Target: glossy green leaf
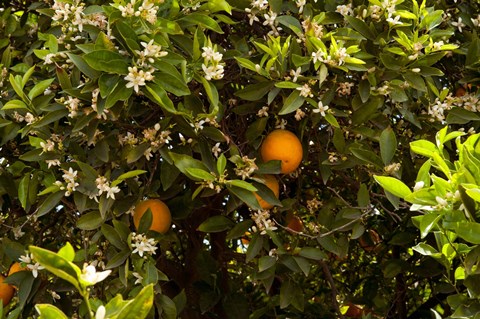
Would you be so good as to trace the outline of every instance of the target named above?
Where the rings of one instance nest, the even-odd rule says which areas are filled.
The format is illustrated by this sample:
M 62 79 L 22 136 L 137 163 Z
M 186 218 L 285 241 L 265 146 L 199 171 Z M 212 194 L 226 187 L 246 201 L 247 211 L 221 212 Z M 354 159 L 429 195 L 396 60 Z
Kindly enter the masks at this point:
M 387 191 L 398 197 L 403 198 L 404 198 L 412 193 L 412 192 L 408 186 L 407 186 L 401 181 L 393 177 L 385 176 L 378 176 L 374 175 L 374 177 L 375 181 L 379 184 Z
M 234 222 L 230 219 L 222 215 L 218 215 L 209 218 L 202 223 L 198 228 L 199 231 L 210 233 L 221 232 L 229 229 L 234 226 Z
M 60 309 L 53 305 L 49 304 L 38 304 L 34 306 L 39 315 L 38 318 L 41 319 L 68 319 L 68 318 Z
M 39 247 L 33 246 L 29 246 L 29 249 L 32 255 L 38 263 L 43 266 L 50 272 L 56 276 L 63 279 L 68 282 L 72 284 L 78 290 L 80 290 L 78 279 L 81 273 L 80 268 L 71 262 L 55 253 L 45 249 Z
M 100 71 L 117 74 L 128 74 L 128 63 L 124 57 L 119 53 L 108 50 L 98 50 L 90 53 L 84 54 L 83 58 L 88 65 L 95 70 Z
M 154 294 L 153 285 L 151 284 L 142 289 L 135 297 L 134 299 L 129 301 L 122 309 L 120 313 L 118 314 L 117 319 L 141 319 L 146 318 L 151 309 L 153 305 L 154 299 Z
M 397 140 L 394 132 L 391 127 L 389 127 L 382 131 L 382 132 L 380 136 L 380 151 L 382 159 L 384 164 L 387 165 L 390 163 L 394 156 L 397 148 Z
M 305 101 L 304 97 L 300 96 L 300 90 L 296 90 L 292 92 L 291 93 L 285 100 L 282 107 L 279 112 L 279 115 L 283 115 L 288 114 L 295 111 L 302 106 Z

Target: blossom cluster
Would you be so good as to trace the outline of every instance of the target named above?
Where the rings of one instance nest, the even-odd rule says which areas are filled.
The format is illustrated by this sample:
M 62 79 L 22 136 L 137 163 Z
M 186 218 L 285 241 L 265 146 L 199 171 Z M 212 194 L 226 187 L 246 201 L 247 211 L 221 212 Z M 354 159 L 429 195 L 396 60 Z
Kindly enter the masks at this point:
M 139 17 L 148 22 L 154 24 L 157 20 L 157 15 L 159 8 L 156 3 L 160 4 L 164 2 L 164 0 L 147 0 L 139 1 L 135 0 L 131 0 L 124 5 L 117 6 L 120 11 L 123 17 Z
M 254 172 L 258 169 L 258 167 L 255 163 L 255 158 L 252 159 L 247 156 L 244 156 L 239 159 L 235 161 L 236 166 L 235 169 L 235 173 L 239 176 L 244 180 L 247 178 L 251 177 Z
M 216 46 L 206 46 L 201 49 L 203 50 L 202 57 L 205 59 L 202 65 L 202 69 L 205 75 L 204 75 L 206 80 L 218 80 L 223 78 L 224 74 L 224 66 L 222 62 L 223 55 L 216 51 Z
M 57 1 L 55 0 L 52 7 L 54 14 L 52 18 L 58 25 L 62 26 L 62 30 L 65 32 L 69 32 L 73 33 L 78 31 L 82 33 L 84 25 L 92 25 L 104 30 L 108 23 L 105 15 L 98 12 L 90 14 L 85 14 L 85 4 L 79 0 L 71 2 Z
M 112 187 L 109 182 L 105 176 L 98 176 L 95 181 L 98 191 L 97 196 L 101 196 L 104 192 L 106 194 L 106 198 L 116 199 L 115 198 L 115 194 L 119 192 L 120 192 L 120 188 L 118 186 L 114 186 Z
M 132 251 L 132 255 L 133 254 L 137 253 L 140 257 L 144 257 L 144 254 L 153 255 L 158 248 L 157 246 L 156 248 L 157 242 L 157 241 L 152 238 L 149 238 L 142 234 L 140 234 L 132 233 L 132 241 L 131 245 L 134 250 Z
M 245 8 L 245 12 L 247 12 L 247 16 L 249 19 L 249 23 L 251 26 L 255 22 L 260 22 L 259 16 L 264 18 L 264 22 L 263 20 L 263 25 L 271 28 L 268 34 L 276 36 L 279 36 L 279 32 L 283 29 L 278 26 L 277 15 L 270 7 L 269 9 L 269 4 L 267 0 L 251 0 L 251 8 Z M 299 5 L 303 8 L 304 0 L 300 0 L 300 2 L 296 4 Z
M 28 269 L 32 271 L 32 275 L 36 278 L 38 275 L 38 271 L 44 269 L 44 267 L 42 266 L 36 261 L 34 259 L 29 253 L 25 253 L 27 254 L 25 255 L 20 256 L 19 261 L 24 264 L 25 264 Z
M 427 113 L 431 118 L 431 121 L 437 121 L 441 122 L 445 121 L 446 116 L 444 112 L 450 110 L 455 107 L 459 107 L 472 112 L 479 112 L 480 108 L 478 107 L 479 99 L 477 95 L 469 93 L 464 95 L 455 97 L 451 93 L 442 100 L 436 98 L 434 102 L 428 106 Z
M 79 186 L 79 183 L 77 183 L 78 175 L 77 177 L 78 172 L 71 167 L 70 167 L 68 171 L 64 169 L 64 173 L 62 176 L 63 179 L 66 184 L 65 184 L 60 181 L 56 181 L 54 184 L 60 188 L 60 190 L 65 190 L 65 196 L 67 197 L 69 196 L 75 191 L 77 186 Z
M 166 144 L 169 144 L 172 139 L 170 130 L 161 130 L 161 125 L 157 122 L 153 127 L 147 128 L 142 131 L 143 137 L 144 138 L 138 137 L 133 133 L 127 131 L 125 135 L 119 135 L 118 138 L 120 145 L 126 145 L 133 146 L 137 145 L 141 143 L 148 143 L 149 147 L 144 151 L 144 155 L 147 160 L 150 160 L 155 152 L 157 152 L 160 148 Z
M 96 118 L 106 120 L 108 117 L 109 109 L 104 109 L 99 112 L 98 105 L 98 96 L 101 91 L 97 88 L 92 91 L 92 96 L 90 105 L 85 105 L 79 98 L 67 95 L 66 97 L 62 97 L 55 99 L 56 102 L 65 105 L 69 113 L 68 117 L 72 118 L 76 118 L 82 115 L 88 115 L 93 112 L 96 112 L 97 114 Z
M 270 212 L 267 210 L 260 210 L 255 213 L 252 214 L 251 217 L 255 223 L 255 226 L 252 226 L 252 230 L 255 232 L 260 232 L 260 234 L 264 235 L 268 231 L 273 231 L 277 229 L 275 222 L 270 218 Z

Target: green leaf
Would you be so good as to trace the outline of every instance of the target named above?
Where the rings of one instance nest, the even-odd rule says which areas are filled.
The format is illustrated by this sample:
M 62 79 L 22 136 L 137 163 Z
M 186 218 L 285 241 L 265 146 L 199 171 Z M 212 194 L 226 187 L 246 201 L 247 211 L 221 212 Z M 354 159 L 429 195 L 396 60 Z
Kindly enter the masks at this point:
M 56 72 L 57 78 L 59 82 L 62 89 L 67 90 L 71 89 L 73 88 L 70 80 L 70 77 L 66 70 L 60 67 L 56 67 Z M 31 99 L 30 95 L 32 94 L 32 91 L 29 92 L 29 96 Z M 38 91 L 38 93 L 43 93 L 43 91 Z M 47 85 L 44 90 L 48 87 Z
M 216 21 L 208 16 L 204 14 L 198 13 L 190 13 L 190 14 L 186 16 L 181 18 L 178 22 L 184 26 L 184 27 L 189 26 L 201 26 L 207 29 L 209 29 L 216 32 L 220 34 L 224 33 Z
M 359 207 L 367 207 L 370 203 L 370 198 L 369 191 L 367 187 L 364 183 L 361 183 L 359 189 L 357 193 L 357 202 Z
M 475 222 L 453 222 L 448 224 L 448 228 L 453 230 L 457 235 L 467 242 L 472 244 L 479 245 L 480 243 L 480 224 Z
M 422 239 L 426 237 L 430 232 L 437 224 L 437 223 L 441 218 L 442 216 L 438 214 L 433 213 L 429 213 L 429 214 L 424 215 L 420 222 L 420 226 L 421 236 Z
M 208 5 L 209 11 L 213 12 L 224 11 L 230 14 L 232 14 L 232 8 L 229 3 L 225 0 L 209 0 L 208 3 Z
M 352 115 L 352 123 L 355 124 L 363 124 L 375 116 L 378 108 L 382 107 L 382 106 L 384 102 L 384 98 L 382 97 L 370 97 L 370 99 L 358 109 L 356 109 Z
M 378 157 L 376 153 L 372 152 L 372 151 L 359 148 L 351 148 L 350 150 L 354 156 L 368 163 L 374 164 L 375 165 L 379 168 L 383 168 L 383 164 L 382 160 Z
M 95 230 L 101 226 L 103 224 L 104 220 L 102 217 L 101 213 L 98 211 L 92 211 L 81 216 L 77 221 L 77 226 L 79 229 L 86 230 Z
M 299 90 L 295 90 L 286 98 L 283 104 L 283 105 L 278 114 L 283 115 L 288 114 L 295 111 L 303 105 L 305 101 L 304 97 L 300 96 L 300 92 Z
M 183 79 L 180 79 L 167 73 L 161 72 L 155 73 L 155 83 L 161 85 L 166 91 L 171 93 L 177 96 L 183 96 L 188 95 L 191 93 L 187 85 Z M 218 92 L 217 94 L 217 105 L 218 103 Z M 212 83 L 211 85 L 214 89 L 215 88 Z
M 280 309 L 284 309 L 290 305 L 294 297 L 294 284 L 289 280 L 287 280 L 282 283 L 280 291 Z
M 3 105 L 2 110 L 17 109 L 29 109 L 25 103 L 23 101 L 19 100 L 11 100 L 9 101 Z
M 173 103 L 169 97 L 168 96 L 166 91 L 156 83 L 148 83 L 146 86 L 148 94 L 150 95 L 147 95 L 152 101 L 156 103 L 169 113 L 175 114 L 179 114 L 175 108 Z
M 53 305 L 49 304 L 38 304 L 34 306 L 39 315 L 38 319 L 68 319 L 68 318 L 60 309 Z
M 108 259 L 108 264 L 104 267 L 107 269 L 111 269 L 116 268 L 124 264 L 125 262 L 131 254 L 131 249 L 127 248 L 119 252 L 112 257 Z
M 401 181 L 393 177 L 385 176 L 378 176 L 374 175 L 374 177 L 375 181 L 379 184 L 387 191 L 398 197 L 403 198 L 404 198 L 412 193 L 409 187 L 407 186 Z
M 80 268 L 71 262 L 55 253 L 45 249 L 39 247 L 33 246 L 29 246 L 29 250 L 31 253 L 34 259 L 47 269 L 50 272 L 56 276 L 72 284 L 77 290 L 81 291 L 79 285 L 78 279 L 81 274 Z
M 18 187 L 18 194 L 19 200 L 22 206 L 22 208 L 26 209 L 27 205 L 28 195 L 28 191 L 30 178 L 30 174 L 27 174 L 21 179 Z
M 65 109 L 61 109 L 59 110 L 53 111 L 48 113 L 43 117 L 32 125 L 32 127 L 36 128 L 40 128 L 57 121 L 63 118 L 63 117 L 67 116 L 69 110 Z
M 256 257 L 263 247 L 264 242 L 264 238 L 257 233 L 253 234 L 252 238 L 248 246 L 246 254 L 246 261 L 247 263 L 251 261 L 252 259 Z
M 225 169 L 227 164 L 227 160 L 224 154 L 222 153 L 218 158 L 216 167 L 217 169 L 217 173 L 220 175 L 222 175 Z
M 299 87 L 301 87 L 301 85 L 297 83 L 288 81 L 281 81 L 283 82 L 279 82 L 275 83 L 275 87 L 280 88 L 291 89 L 295 89 Z
M 236 92 L 235 91 L 235 95 L 245 100 L 250 101 L 255 101 L 259 100 L 269 92 L 274 85 L 274 82 L 266 81 L 262 82 L 260 82 L 246 86 L 245 88 Z
M 254 192 L 258 190 L 256 187 L 249 183 L 242 180 L 234 179 L 236 180 L 231 180 L 227 182 L 228 184 Z
M 421 155 L 428 157 L 433 157 L 433 154 L 438 152 L 438 149 L 435 144 L 429 141 L 425 140 L 417 140 L 419 141 L 414 141 L 410 143 L 410 149 L 414 152 Z
M 110 73 L 121 74 L 123 75 L 128 73 L 128 67 L 129 65 L 126 59 L 119 53 L 108 50 L 97 50 L 84 55 L 83 58 L 90 67 L 98 71 L 102 71 Z
M 208 98 L 214 110 L 218 108 L 219 100 L 219 95 L 217 90 L 215 86 L 212 82 L 208 81 L 203 77 L 202 76 L 201 80 Z
M 326 119 L 328 123 L 330 123 L 333 127 L 338 128 L 340 128 L 340 126 L 338 122 L 334 116 L 334 115 L 328 112 L 327 112 L 324 118 Z
M 53 193 L 48 196 L 40 205 L 35 212 L 37 217 L 40 217 L 50 212 L 53 208 L 57 206 L 64 195 L 64 192 L 60 191 L 59 192 Z
M 170 152 L 169 153 L 169 154 L 173 161 L 175 166 L 184 174 L 188 177 L 193 180 L 199 179 L 188 172 L 193 170 L 191 169 L 195 169 L 201 170 L 208 174 L 208 169 L 203 162 L 200 161 L 195 159 L 190 156 L 183 154 L 178 154 Z M 196 170 L 194 171 L 197 172 Z
M 113 181 L 111 185 L 113 187 L 117 185 L 123 181 L 123 180 L 141 175 L 146 173 L 148 171 L 142 170 L 134 170 L 122 174 Z
M 365 22 L 362 20 L 353 16 L 345 15 L 344 17 L 347 22 L 357 31 L 366 38 L 373 41 L 376 37 L 375 35 Z
M 394 132 L 392 128 L 390 127 L 389 127 L 382 131 L 382 132 L 380 136 L 380 149 L 381 155 L 384 165 L 388 165 L 390 163 L 394 156 L 397 148 L 397 140 Z
M 328 257 L 321 249 L 314 247 L 303 247 L 300 251 L 299 255 L 306 258 L 314 260 L 324 260 L 328 259 Z
M 153 306 L 154 296 L 153 284 L 150 284 L 142 289 L 136 296 L 133 300 L 130 301 L 126 304 L 118 315 L 117 319 L 141 319 L 146 318 L 152 307 Z
M 221 232 L 230 229 L 235 223 L 230 219 L 222 215 L 218 215 L 209 218 L 203 222 L 199 225 L 198 230 L 203 232 L 210 233 Z
M 251 208 L 257 210 L 261 210 L 261 208 L 255 196 L 251 191 L 232 185 L 227 184 L 227 189 L 234 195 L 244 202 Z
M 205 170 L 200 168 L 186 167 L 185 170 L 185 174 L 190 178 L 197 181 L 213 181 L 215 180 L 215 176 Z
M 439 254 L 439 252 L 434 248 L 430 245 L 424 243 L 420 243 L 415 246 L 411 248 L 423 255 L 428 256 Z
M 276 264 L 276 258 L 271 256 L 262 256 L 258 261 L 258 268 L 260 272 L 261 272 L 268 269 L 272 267 Z
M 447 115 L 446 120 L 448 124 L 466 124 L 470 122 L 471 121 L 480 121 L 480 116 L 477 114 L 471 111 L 469 111 L 463 108 L 458 107 L 454 107 L 449 111 Z
M 95 69 L 89 66 L 83 57 L 79 55 L 72 54 L 71 52 L 66 53 L 69 58 L 78 69 L 89 78 L 91 79 L 95 79 L 99 77 L 101 73 Z
M 244 235 L 253 224 L 253 222 L 250 218 L 239 223 L 235 224 L 235 226 L 227 233 L 226 240 L 230 240 L 238 238 Z
M 133 92 L 133 88 L 127 88 L 124 81 L 120 81 L 120 83 L 119 84 L 115 86 L 114 90 L 107 96 L 104 106 L 105 109 L 108 109 L 112 107 L 119 101 L 125 101 L 129 99 Z
M 55 79 L 48 79 L 38 83 L 29 91 L 28 96 L 32 101 L 33 99 L 41 94 L 45 93 L 44 92 L 50 85 L 54 80 Z
M 110 243 L 117 248 L 121 250 L 128 248 L 126 242 L 122 239 L 120 235 L 116 230 L 116 229 L 108 224 L 104 223 L 101 227 L 101 231 L 102 233 L 108 241 Z
M 68 242 L 58 251 L 57 255 L 64 258 L 66 260 L 72 263 L 75 257 L 75 252 L 73 246 Z

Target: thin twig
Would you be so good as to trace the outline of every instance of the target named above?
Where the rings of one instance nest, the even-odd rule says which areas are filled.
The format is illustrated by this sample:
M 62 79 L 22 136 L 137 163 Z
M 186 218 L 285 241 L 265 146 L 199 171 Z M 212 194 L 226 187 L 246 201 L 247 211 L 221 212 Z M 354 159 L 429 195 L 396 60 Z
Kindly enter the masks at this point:
M 324 261 L 320 260 L 319 263 L 322 267 L 322 269 L 330 286 L 332 294 L 332 300 L 333 306 L 335 310 L 339 317 L 337 317 L 343 319 L 345 318 L 341 313 L 339 304 L 337 300 L 338 291 L 335 284 L 333 277 L 328 266 Z

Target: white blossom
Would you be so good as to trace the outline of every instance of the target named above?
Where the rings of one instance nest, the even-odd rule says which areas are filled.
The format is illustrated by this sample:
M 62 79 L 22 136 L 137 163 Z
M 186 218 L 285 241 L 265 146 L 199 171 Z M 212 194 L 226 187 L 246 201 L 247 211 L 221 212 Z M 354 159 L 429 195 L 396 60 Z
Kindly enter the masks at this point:
M 102 305 L 98 307 L 95 315 L 95 319 L 108 319 L 104 316 L 106 316 L 106 308 Z
M 459 19 L 455 22 L 451 22 L 452 25 L 456 27 L 457 27 L 458 30 L 461 34 L 462 32 L 462 28 L 466 26 L 462 21 L 462 18 L 460 17 L 457 18 Z
M 268 108 L 268 106 L 264 106 L 257 112 L 257 116 L 260 117 L 268 117 L 269 106 Z
M 297 121 L 299 121 L 303 118 L 304 118 L 306 114 L 305 113 L 304 111 L 299 108 L 299 109 L 296 110 L 295 116 L 294 116 Z
M 303 11 L 304 7 L 306 4 L 306 0 L 296 0 L 296 4 L 299 9 L 299 10 L 300 15 Z
M 327 115 L 325 113 L 329 108 L 329 106 L 327 105 L 324 106 L 322 101 L 319 101 L 318 104 L 317 108 L 313 109 L 312 112 L 315 113 L 319 113 L 323 116 Z
M 416 183 L 413 189 L 415 191 L 417 191 L 423 188 L 425 184 L 423 181 L 420 181 L 416 182 Z
M 219 142 L 215 144 L 212 148 L 212 152 L 214 155 L 214 156 L 218 158 L 220 152 L 222 151 L 220 147 L 220 143 Z
M 296 82 L 298 78 L 301 74 L 301 67 L 299 67 L 295 70 L 290 70 L 290 76 L 294 77 L 292 79 L 293 82 Z
M 139 273 L 135 272 L 132 272 L 132 275 L 136 278 L 136 282 L 135 280 L 134 285 L 142 283 L 143 279 L 143 275 L 142 277 Z
M 94 285 L 99 282 L 102 281 L 108 277 L 111 272 L 111 270 L 101 271 L 103 272 L 97 272 L 95 266 L 91 265 L 89 265 L 85 263 L 83 267 L 82 274 L 80 274 L 80 280 L 82 280 L 86 286 Z

